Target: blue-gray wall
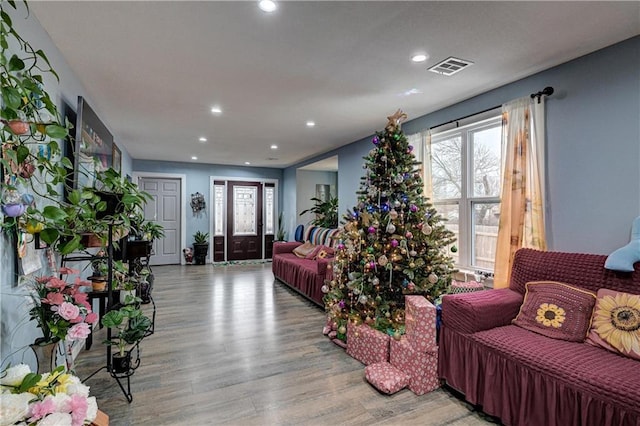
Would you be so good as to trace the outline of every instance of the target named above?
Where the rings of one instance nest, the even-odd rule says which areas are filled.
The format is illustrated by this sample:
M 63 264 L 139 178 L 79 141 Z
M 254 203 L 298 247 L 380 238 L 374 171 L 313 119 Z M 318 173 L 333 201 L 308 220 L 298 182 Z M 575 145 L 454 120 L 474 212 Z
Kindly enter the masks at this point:
M 315 215 L 311 213 L 306 213 L 300 217 L 299 213 L 305 210 L 310 209 L 316 204 L 310 199 L 316 196 L 316 185 L 321 184 L 331 186 L 331 196 L 337 196 L 336 190 L 337 184 L 337 172 L 323 171 L 297 170 L 296 179 L 296 212 L 298 213 L 297 222 L 306 225 L 312 220 L 315 219 Z M 289 240 L 293 240 L 293 235 L 289 235 Z
M 537 92 L 547 86 L 554 86 L 556 93 L 547 99 L 546 123 L 547 127 L 547 198 L 548 204 L 547 231 L 550 249 L 557 250 L 607 254 L 629 241 L 631 221 L 640 214 L 640 37 L 635 37 L 612 46 L 405 123 L 402 128 L 407 135 L 433 126 L 503 104 L 508 101 Z M 354 206 L 362 171 L 363 157 L 371 148 L 371 137 L 363 139 L 285 170 L 285 192 L 290 193 L 295 186 L 290 169 L 337 154 L 339 159 L 338 186 L 341 212 Z M 388 111 L 393 112 L 397 107 L 391 105 Z M 381 117 L 380 128 L 387 122 Z

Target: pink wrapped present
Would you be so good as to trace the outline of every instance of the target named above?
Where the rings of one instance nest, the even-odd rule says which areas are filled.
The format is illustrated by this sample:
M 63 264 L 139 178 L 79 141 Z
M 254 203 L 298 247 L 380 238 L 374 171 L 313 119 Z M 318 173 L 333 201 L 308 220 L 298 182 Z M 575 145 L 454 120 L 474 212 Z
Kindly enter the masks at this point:
M 390 345 L 390 364 L 410 377 L 409 384 L 409 389 L 419 396 L 436 389 L 440 386 L 437 371 L 437 360 L 438 354 L 437 349 L 433 352 L 422 352 L 415 350 L 409 339 L 403 338 L 399 341 L 391 340 Z
M 409 385 L 410 377 L 387 362 L 369 364 L 365 369 L 365 376 L 366 380 L 380 391 L 387 394 L 391 394 L 395 393 Z
M 362 325 L 355 325 L 348 322 L 347 329 L 347 354 L 367 365 L 380 362 L 385 362 L 389 360 L 389 336 L 364 324 Z
M 424 297 L 415 295 L 413 296 L 405 296 L 405 336 L 411 343 L 414 349 L 421 352 L 432 352 L 437 349 L 436 336 L 436 307 Z
M 451 294 L 465 293 L 479 291 L 484 290 L 484 284 L 473 281 L 464 282 L 453 280 L 450 286 L 448 293 Z

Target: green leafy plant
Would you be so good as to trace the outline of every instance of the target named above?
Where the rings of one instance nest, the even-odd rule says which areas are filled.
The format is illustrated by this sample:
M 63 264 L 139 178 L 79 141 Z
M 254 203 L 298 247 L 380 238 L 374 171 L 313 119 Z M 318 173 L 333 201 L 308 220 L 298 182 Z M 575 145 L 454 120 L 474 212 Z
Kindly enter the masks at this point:
M 284 229 L 284 227 L 283 212 L 280 212 L 278 216 L 278 229 L 276 235 L 276 241 L 285 241 L 286 239 L 286 232 Z
M 104 315 L 101 321 L 103 326 L 114 329 L 115 333 L 110 340 L 104 340 L 103 343 L 109 345 L 116 346 L 121 357 L 125 355 L 126 344 L 134 344 L 143 338 L 151 326 L 151 320 L 143 314 L 141 310 L 134 305 L 129 304 L 124 306 L 119 309 L 110 311 Z
M 331 197 L 325 201 L 315 197 L 309 199 L 315 203 L 315 204 L 312 208 L 304 210 L 299 214 L 301 216 L 307 213 L 311 213 L 315 214 L 315 218 L 311 220 L 310 224 L 317 226 L 329 228 L 336 228 L 338 225 L 338 197 Z
M 208 244 L 209 242 L 209 233 L 204 233 L 200 231 L 197 231 L 193 236 L 195 245 L 196 244 Z

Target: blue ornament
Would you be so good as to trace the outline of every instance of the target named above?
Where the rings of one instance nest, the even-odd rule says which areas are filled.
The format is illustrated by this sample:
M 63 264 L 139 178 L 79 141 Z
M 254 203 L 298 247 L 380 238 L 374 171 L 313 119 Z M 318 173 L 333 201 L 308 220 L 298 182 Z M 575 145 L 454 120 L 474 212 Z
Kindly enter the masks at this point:
M 385 203 L 386 204 L 383 204 L 381 208 L 383 212 L 388 212 L 389 210 L 389 205 Z

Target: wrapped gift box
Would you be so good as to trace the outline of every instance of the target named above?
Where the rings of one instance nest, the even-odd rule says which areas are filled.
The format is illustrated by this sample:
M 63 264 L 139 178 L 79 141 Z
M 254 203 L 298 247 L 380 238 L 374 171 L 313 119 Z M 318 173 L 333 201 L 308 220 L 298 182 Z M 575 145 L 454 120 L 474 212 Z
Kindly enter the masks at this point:
M 346 350 L 349 355 L 367 365 L 382 362 L 387 362 L 389 359 L 389 346 L 390 336 L 372 328 L 365 324 L 361 325 L 355 325 L 350 322 L 347 326 L 347 348 Z
M 387 362 L 369 364 L 365 369 L 365 376 L 366 380 L 380 391 L 387 394 L 391 394 L 395 393 L 409 385 L 410 377 Z
M 437 348 L 432 352 L 424 352 L 416 350 L 410 340 L 403 337 L 400 341 L 391 340 L 390 345 L 390 361 L 391 365 L 409 376 L 409 389 L 418 395 L 421 395 L 434 390 L 440 386 L 437 371 L 437 365 L 438 355 Z
M 425 353 L 437 350 L 436 335 L 436 316 L 437 314 L 436 307 L 423 296 L 405 296 L 405 336 L 410 342 L 415 350 Z

